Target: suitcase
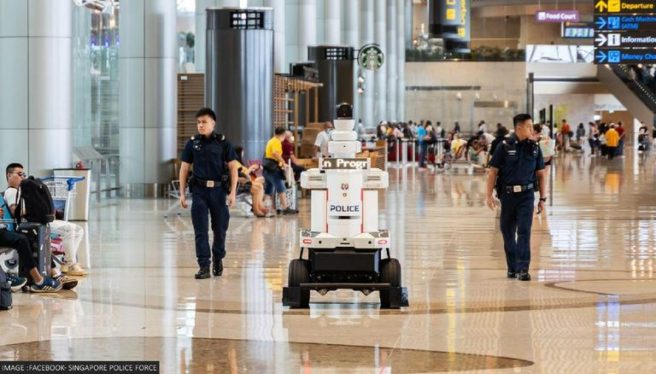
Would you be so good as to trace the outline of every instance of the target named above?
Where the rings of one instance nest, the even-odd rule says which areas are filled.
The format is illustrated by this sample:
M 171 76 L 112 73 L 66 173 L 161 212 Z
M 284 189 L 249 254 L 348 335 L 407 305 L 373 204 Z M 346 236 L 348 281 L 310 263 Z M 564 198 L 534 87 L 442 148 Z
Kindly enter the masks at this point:
M 0 269 L 0 310 L 10 310 L 12 307 L 12 299 L 11 284 L 12 283 L 8 282 L 6 273 Z
M 298 210 L 297 205 L 297 198 L 298 200 L 297 191 L 297 187 L 296 185 L 292 185 L 289 189 L 288 187 L 285 192 L 289 207 L 289 208 L 294 210 Z M 281 206 L 278 195 L 277 193 L 275 196 L 275 205 L 276 209 L 281 209 Z
M 17 232 L 27 236 L 29 241 L 32 254 L 38 270 L 43 277 L 50 277 L 51 262 L 50 239 L 50 230 L 47 224 L 24 222 L 17 226 Z M 29 279 L 31 278 L 27 274 L 21 274 Z
M 18 253 L 15 249 L 11 248 L 0 248 L 0 269 L 6 273 L 18 275 L 19 271 L 19 262 Z

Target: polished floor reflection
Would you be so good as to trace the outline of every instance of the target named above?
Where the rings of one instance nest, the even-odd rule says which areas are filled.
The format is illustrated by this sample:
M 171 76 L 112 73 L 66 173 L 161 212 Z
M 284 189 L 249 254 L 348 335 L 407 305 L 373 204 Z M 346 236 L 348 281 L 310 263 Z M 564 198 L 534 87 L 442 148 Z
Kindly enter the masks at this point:
M 159 360 L 164 372 L 386 372 L 428 372 L 647 373 L 656 371 L 656 222 L 656 159 L 633 156 L 614 160 L 569 155 L 558 160 L 553 180 L 553 205 L 545 215 L 535 218 L 532 239 L 532 283 L 505 279 L 505 264 L 496 213 L 484 208 L 484 177 L 390 168 L 391 187 L 381 199 L 381 223 L 392 231 L 395 257 L 400 259 L 412 306 L 401 310 L 379 310 L 377 294 L 366 296 L 345 291 L 313 296 L 310 310 L 289 310 L 281 306 L 281 288 L 286 282 L 287 262 L 297 255 L 297 231 L 309 223 L 309 200 L 300 200 L 300 216 L 261 219 L 232 217 L 224 277 L 201 281 L 194 280 L 195 264 L 192 227 L 188 216 L 163 219 L 170 200 L 114 200 L 96 207 L 88 224 L 89 244 L 83 260 L 92 270 L 76 290 L 49 296 L 17 294 L 12 311 L 0 312 L 0 360 L 33 359 L 81 360 L 130 359 Z

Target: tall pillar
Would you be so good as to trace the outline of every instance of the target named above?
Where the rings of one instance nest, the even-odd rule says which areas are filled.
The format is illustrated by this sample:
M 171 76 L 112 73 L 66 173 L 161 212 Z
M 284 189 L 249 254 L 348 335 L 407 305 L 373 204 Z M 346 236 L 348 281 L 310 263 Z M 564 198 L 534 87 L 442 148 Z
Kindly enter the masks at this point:
M 397 115 L 397 89 L 398 71 L 397 42 L 397 17 L 398 14 L 397 9 L 397 0 L 387 0 L 387 15 L 386 19 L 387 28 L 386 32 L 387 50 L 387 54 L 386 58 L 387 62 L 387 83 L 386 98 L 387 112 L 390 120 L 395 121 L 400 120 Z
M 274 43 L 274 73 L 286 73 L 288 68 L 285 62 L 286 56 L 285 39 L 286 35 L 285 30 L 285 0 L 265 0 L 264 5 L 273 9 Z
M 360 47 L 359 30 L 360 6 L 360 0 L 343 0 L 344 20 L 342 24 L 342 44 L 355 48 L 356 50 Z M 354 91 L 353 100 L 353 108 L 354 118 L 357 120 L 362 118 L 361 114 L 360 95 L 357 91 L 357 79 L 360 69 L 356 63 L 354 71 L 354 82 L 353 87 Z
M 52 168 L 71 167 L 72 141 L 72 27 L 73 2 L 66 0 L 2 0 L 0 4 L 0 137 L 3 141 L 0 147 L 0 160 L 6 164 L 12 161 L 21 162 L 30 174 L 38 176 L 49 175 Z
M 217 131 L 225 135 L 235 146 L 240 145 L 244 147 L 246 160 L 259 159 L 272 132 L 273 114 L 273 48 L 274 38 L 272 9 L 254 9 L 241 9 L 240 16 L 246 17 L 253 16 L 262 20 L 262 24 L 246 28 L 234 27 L 230 20 L 232 10 L 213 10 L 208 12 L 208 22 L 207 45 L 208 49 L 207 70 L 205 77 L 205 100 L 208 106 L 215 109 Z
M 317 45 L 317 32 L 316 28 L 317 16 L 317 0 L 300 0 L 298 8 L 298 48 L 299 46 L 298 55 L 299 61 L 308 61 L 308 46 L 312 46 Z
M 385 56 L 385 60 L 382 66 L 375 74 L 375 98 L 374 115 L 376 123 L 382 120 L 389 120 L 389 115 L 387 111 L 387 75 L 389 63 L 389 49 L 387 44 L 386 31 L 386 10 L 387 6 L 386 1 L 380 0 L 374 1 L 375 23 L 374 21 L 375 29 L 374 40 L 379 45 Z
M 195 53 L 195 71 L 201 73 L 205 72 L 206 60 L 206 51 L 205 53 L 206 45 L 206 9 L 209 7 L 233 7 L 237 8 L 240 4 L 239 0 L 196 0 L 195 15 L 195 45 L 194 49 Z
M 334 46 L 341 45 L 341 33 L 342 31 L 340 22 L 342 17 L 342 1 L 340 0 L 324 1 L 324 14 L 325 18 L 324 25 L 324 38 L 325 44 Z
M 376 83 L 374 79 L 375 75 L 373 71 L 365 69 L 362 69 L 361 71 L 365 81 L 364 83 L 365 87 L 363 96 L 361 113 L 362 115 L 363 125 L 366 127 L 375 127 L 377 124 L 376 119 L 374 116 L 374 100 Z M 374 42 L 374 0 L 361 0 L 360 47 Z
M 176 38 L 176 0 L 132 0 L 121 3 L 120 31 L 119 74 L 120 78 L 119 95 L 120 110 L 119 114 L 120 138 L 119 146 L 121 178 L 127 196 L 157 196 L 172 177 L 170 160 L 176 158 L 176 71 L 177 61 Z
M 290 73 L 289 68 L 290 64 L 292 63 L 301 61 L 298 54 L 300 50 L 299 43 L 299 37 L 298 33 L 300 20 L 299 19 L 299 0 L 284 0 L 285 4 L 285 21 L 284 28 L 287 32 L 285 34 L 285 48 L 284 73 Z
M 411 2 L 410 0 L 397 0 L 397 11 L 399 15 L 397 21 L 397 69 L 398 73 L 397 86 L 397 116 L 399 120 L 403 121 L 407 120 L 405 112 L 405 80 L 406 52 L 407 44 L 411 38 L 411 33 L 409 40 L 407 33 L 407 25 L 412 23 Z

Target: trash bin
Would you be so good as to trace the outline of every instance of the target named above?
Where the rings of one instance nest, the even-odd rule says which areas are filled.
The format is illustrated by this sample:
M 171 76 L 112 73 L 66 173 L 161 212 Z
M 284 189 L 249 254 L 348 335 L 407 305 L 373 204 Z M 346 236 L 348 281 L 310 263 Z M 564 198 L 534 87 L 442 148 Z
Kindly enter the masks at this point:
M 69 203 L 69 207 L 68 220 L 73 221 L 88 221 L 89 213 L 89 204 L 91 183 L 90 179 L 91 175 L 91 169 L 61 168 L 59 169 L 53 169 L 53 175 L 56 177 L 84 177 L 84 180 L 75 184 L 75 193 L 73 194 Z

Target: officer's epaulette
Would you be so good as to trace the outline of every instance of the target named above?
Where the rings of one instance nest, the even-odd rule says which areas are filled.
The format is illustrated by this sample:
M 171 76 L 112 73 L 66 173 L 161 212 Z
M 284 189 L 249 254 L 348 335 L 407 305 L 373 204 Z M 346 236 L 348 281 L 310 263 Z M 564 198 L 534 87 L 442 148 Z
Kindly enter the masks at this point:
M 223 134 L 217 133 L 213 133 L 212 138 L 216 139 L 220 141 L 224 141 L 225 140 L 225 136 Z M 191 140 L 201 139 L 201 134 L 195 134 L 195 135 L 190 137 L 190 141 Z

